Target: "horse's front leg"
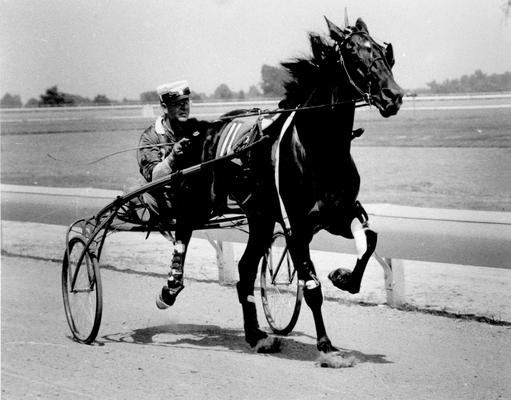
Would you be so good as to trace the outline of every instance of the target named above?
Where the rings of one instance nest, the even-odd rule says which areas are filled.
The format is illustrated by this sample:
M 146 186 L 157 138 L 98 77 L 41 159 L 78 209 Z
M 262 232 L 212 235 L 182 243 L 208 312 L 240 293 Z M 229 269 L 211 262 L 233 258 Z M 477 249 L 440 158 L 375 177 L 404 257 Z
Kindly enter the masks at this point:
M 350 229 L 356 245 L 357 253 L 357 259 L 355 267 L 352 271 L 343 268 L 339 268 L 331 272 L 328 277 L 337 288 L 355 294 L 359 292 L 361 283 L 365 269 L 370 258 L 376 249 L 377 239 L 377 233 L 369 228 L 369 223 L 367 215 L 361 206 L 357 207 L 358 213 L 352 220 L 350 225 Z
M 292 228 L 292 234 L 288 241 L 289 249 L 298 274 L 298 279 L 304 281 L 304 297 L 307 304 L 312 312 L 315 324 L 317 339 L 317 347 L 319 351 L 326 353 L 332 352 L 337 350 L 332 344 L 327 335 L 322 313 L 323 296 L 320 282 L 317 276 L 315 268 L 310 256 L 309 244 L 312 238 L 312 231 Z
M 239 276 L 239 281 L 237 284 L 238 297 L 242 307 L 244 323 L 245 339 L 251 347 L 255 347 L 258 352 L 274 352 L 279 351 L 280 347 L 279 343 L 273 339 L 267 340 L 268 336 L 266 332 L 262 331 L 259 327 L 256 308 L 254 292 L 254 287 L 260 260 L 270 245 L 273 233 L 274 225 L 274 221 L 259 215 L 255 217 L 248 217 L 249 229 L 249 238 L 244 252 L 238 264 Z

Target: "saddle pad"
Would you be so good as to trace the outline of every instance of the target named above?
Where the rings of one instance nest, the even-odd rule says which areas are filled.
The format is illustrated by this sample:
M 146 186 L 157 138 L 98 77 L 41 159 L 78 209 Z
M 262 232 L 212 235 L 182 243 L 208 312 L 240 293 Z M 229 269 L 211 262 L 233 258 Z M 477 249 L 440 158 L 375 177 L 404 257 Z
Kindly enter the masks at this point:
M 258 116 L 251 116 L 249 117 L 237 118 L 225 125 L 222 129 L 216 151 L 216 158 L 229 154 L 245 141 L 249 142 L 251 141 L 247 137 L 252 131 L 252 129 L 256 123 Z M 267 117 L 264 118 L 261 123 L 263 130 L 269 126 L 276 118 L 276 116 L 272 116 L 271 118 Z

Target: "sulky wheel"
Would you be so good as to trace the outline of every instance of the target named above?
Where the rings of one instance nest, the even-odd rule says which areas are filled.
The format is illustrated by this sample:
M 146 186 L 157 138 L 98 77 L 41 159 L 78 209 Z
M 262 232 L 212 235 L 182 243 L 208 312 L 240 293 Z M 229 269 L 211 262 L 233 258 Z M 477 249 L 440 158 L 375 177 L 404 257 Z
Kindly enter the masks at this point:
M 273 332 L 277 334 L 285 335 L 292 331 L 298 319 L 300 311 L 303 294 L 303 284 L 299 280 L 286 244 L 284 232 L 276 232 L 273 237 L 271 246 L 264 255 L 261 266 L 261 273 L 260 278 L 262 302 L 265 315 L 269 325 Z
M 98 333 L 101 321 L 102 311 L 102 289 L 100 273 L 98 261 L 96 257 L 86 245 L 86 239 L 82 236 L 76 236 L 70 239 L 64 256 L 62 270 L 62 291 L 66 316 L 68 324 L 75 340 L 81 343 L 89 344 L 94 341 Z

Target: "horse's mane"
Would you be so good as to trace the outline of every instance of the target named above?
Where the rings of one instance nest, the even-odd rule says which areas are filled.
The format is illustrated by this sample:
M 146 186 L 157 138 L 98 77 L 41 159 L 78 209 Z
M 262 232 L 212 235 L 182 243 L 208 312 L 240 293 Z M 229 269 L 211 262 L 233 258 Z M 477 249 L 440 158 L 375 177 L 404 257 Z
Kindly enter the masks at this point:
M 309 37 L 312 54 L 310 57 L 305 57 L 295 58 L 289 61 L 281 63 L 282 67 L 289 73 L 289 79 L 284 83 L 285 95 L 285 103 L 289 106 L 296 106 L 306 101 L 314 89 L 320 86 L 332 79 L 332 73 L 335 69 L 338 59 L 338 55 L 330 39 L 315 33 L 310 33 Z

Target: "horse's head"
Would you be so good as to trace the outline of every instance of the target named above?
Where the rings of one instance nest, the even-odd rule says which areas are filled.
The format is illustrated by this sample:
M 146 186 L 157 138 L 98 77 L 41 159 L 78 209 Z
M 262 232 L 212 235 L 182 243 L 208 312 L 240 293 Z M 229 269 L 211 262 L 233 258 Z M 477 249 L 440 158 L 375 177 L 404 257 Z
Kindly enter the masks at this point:
M 403 91 L 395 81 L 391 70 L 394 63 L 393 47 L 390 43 L 385 46 L 380 45 L 371 37 L 363 20 L 359 18 L 354 26 L 349 26 L 346 20 L 346 27 L 341 29 L 326 18 L 331 38 L 335 41 L 339 59 L 340 73 L 345 74 L 354 90 L 360 95 L 369 95 L 371 103 L 375 104 L 383 117 L 388 117 L 396 114 L 402 103 Z

